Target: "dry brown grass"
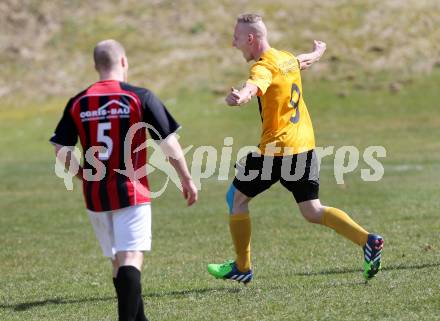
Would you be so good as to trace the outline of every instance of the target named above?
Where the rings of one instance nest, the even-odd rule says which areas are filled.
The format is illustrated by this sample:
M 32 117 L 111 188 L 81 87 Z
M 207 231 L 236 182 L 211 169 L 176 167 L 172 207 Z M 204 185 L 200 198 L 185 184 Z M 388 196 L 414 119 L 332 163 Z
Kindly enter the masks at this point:
M 209 88 L 218 91 L 242 79 L 247 73 L 240 53 L 232 50 L 230 44 L 235 17 L 240 13 L 252 11 L 263 14 L 268 25 L 272 45 L 291 50 L 296 53 L 309 50 L 313 39 L 321 39 L 329 43 L 326 58 L 309 73 L 311 77 L 325 77 L 331 80 L 343 80 L 362 87 L 366 81 L 372 82 L 379 73 L 391 75 L 385 84 L 397 88 L 415 74 L 430 73 L 435 66 L 440 64 L 440 4 L 437 0 L 338 1 L 284 1 L 280 0 L 264 1 L 227 0 L 213 1 L 137 1 L 133 0 L 113 1 L 63 1 L 5 0 L 0 3 L 0 60 L 1 64 L 0 97 L 17 96 L 36 97 L 37 93 L 48 95 L 70 95 L 95 79 L 90 54 L 94 44 L 104 38 L 116 38 L 126 46 L 131 64 L 131 80 L 157 90 L 189 86 Z

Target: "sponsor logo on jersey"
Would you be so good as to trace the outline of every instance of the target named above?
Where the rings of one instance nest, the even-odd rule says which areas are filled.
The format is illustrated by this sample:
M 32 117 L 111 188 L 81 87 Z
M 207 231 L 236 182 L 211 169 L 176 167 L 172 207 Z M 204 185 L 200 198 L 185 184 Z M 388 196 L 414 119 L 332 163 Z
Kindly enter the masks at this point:
M 130 114 L 130 106 L 118 100 L 112 100 L 95 110 L 89 111 L 85 111 L 80 113 L 80 117 L 83 122 L 85 121 L 96 120 L 116 118 L 128 118 Z

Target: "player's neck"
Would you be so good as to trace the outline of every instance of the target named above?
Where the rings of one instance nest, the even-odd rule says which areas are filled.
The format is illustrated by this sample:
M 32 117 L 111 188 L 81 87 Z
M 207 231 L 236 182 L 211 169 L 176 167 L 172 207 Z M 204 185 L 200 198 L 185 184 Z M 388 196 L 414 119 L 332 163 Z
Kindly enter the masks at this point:
M 105 73 L 100 73 L 99 76 L 99 81 L 113 80 L 123 82 L 125 81 L 124 76 L 123 74 L 115 72 L 109 72 Z
M 266 41 L 262 41 L 257 49 L 256 54 L 253 56 L 255 57 L 254 60 L 257 61 L 260 59 L 263 54 L 271 48 L 268 42 Z

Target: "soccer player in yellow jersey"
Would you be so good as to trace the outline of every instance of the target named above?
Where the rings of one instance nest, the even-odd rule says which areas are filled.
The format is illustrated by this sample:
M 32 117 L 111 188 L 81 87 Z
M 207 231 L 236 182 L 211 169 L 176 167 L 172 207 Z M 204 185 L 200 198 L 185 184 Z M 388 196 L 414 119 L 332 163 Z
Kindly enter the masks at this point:
M 248 205 L 252 198 L 263 192 L 278 181 L 293 194 L 301 213 L 307 221 L 329 227 L 364 249 L 364 277 L 369 280 L 379 271 L 381 263 L 381 253 L 383 246 L 383 237 L 369 233 L 350 218 L 346 213 L 339 209 L 322 205 L 318 197 L 319 187 L 319 169 L 315 151 L 315 142 L 312 124 L 303 96 L 300 70 L 307 68 L 321 57 L 326 48 L 325 42 L 315 41 L 313 52 L 295 57 L 291 53 L 270 47 L 267 38 L 267 30 L 260 15 L 245 14 L 238 17 L 234 33 L 233 46 L 240 50 L 247 61 L 255 60 L 250 70 L 250 76 L 243 88 L 239 90 L 232 88 L 225 101 L 231 106 L 238 106 L 248 103 L 253 96 L 257 96 L 262 123 L 262 134 L 259 146 L 260 153 L 250 153 L 236 164 L 237 174 L 227 193 L 227 201 L 230 213 L 229 226 L 236 254 L 235 260 L 219 264 L 208 264 L 208 272 L 216 278 L 230 279 L 245 283 L 251 282 L 253 276 L 250 253 L 251 227 Z

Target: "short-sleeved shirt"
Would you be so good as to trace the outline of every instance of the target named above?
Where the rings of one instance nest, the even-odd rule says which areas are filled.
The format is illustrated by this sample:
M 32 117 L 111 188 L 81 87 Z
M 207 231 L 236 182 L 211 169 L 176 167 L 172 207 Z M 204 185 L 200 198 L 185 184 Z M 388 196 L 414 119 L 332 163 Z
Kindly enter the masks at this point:
M 281 147 L 281 151 L 270 153 L 276 156 L 297 154 L 311 150 L 315 148 L 315 141 L 312 123 L 303 96 L 299 62 L 291 53 L 270 48 L 269 50 L 265 51 L 259 60 L 251 66 L 250 72 L 250 76 L 247 82 L 255 85 L 259 88 L 257 94 L 260 113 L 262 121 L 262 133 L 259 147 L 263 155 L 267 153 L 267 144 L 276 147 Z
M 179 125 L 168 111 L 164 105 L 150 90 L 114 80 L 107 80 L 97 82 L 70 99 L 50 141 L 55 144 L 66 146 L 75 146 L 79 138 L 83 151 L 84 159 L 83 163 L 84 169 L 92 170 L 93 175 L 105 174 L 100 181 L 83 180 L 83 192 L 87 209 L 97 212 L 113 210 L 150 202 L 149 186 L 145 168 L 147 161 L 147 155 L 146 148 L 142 148 L 147 138 L 147 127 L 150 136 L 156 140 L 162 140 L 179 129 Z M 125 173 L 127 161 L 131 162 L 129 168 L 135 171 L 144 168 L 146 174 L 135 180 L 133 175 Z M 91 156 L 88 162 L 86 154 L 89 150 Z M 94 150 L 98 147 L 105 147 L 100 150 Z M 144 123 L 148 125 L 135 127 Z M 132 135 L 128 135 L 130 127 Z M 133 131 L 134 127 L 140 130 Z M 124 154 L 125 143 L 127 147 Z

